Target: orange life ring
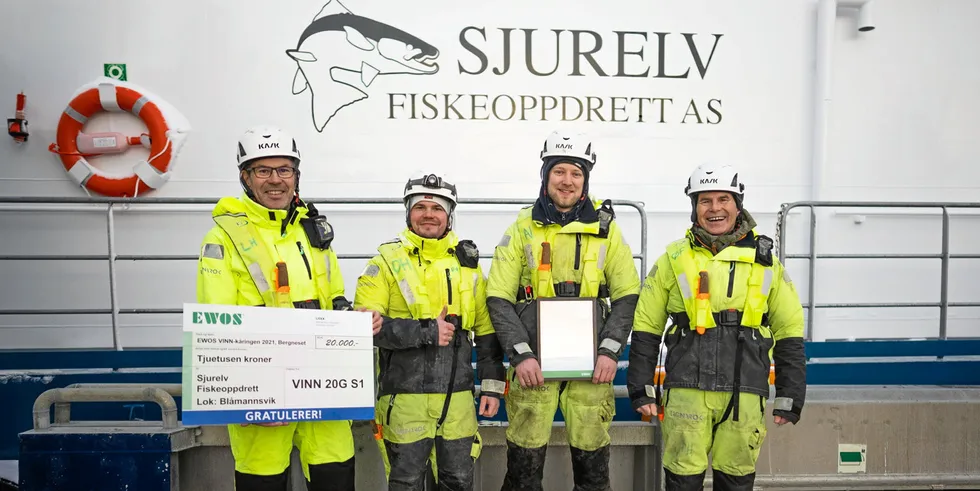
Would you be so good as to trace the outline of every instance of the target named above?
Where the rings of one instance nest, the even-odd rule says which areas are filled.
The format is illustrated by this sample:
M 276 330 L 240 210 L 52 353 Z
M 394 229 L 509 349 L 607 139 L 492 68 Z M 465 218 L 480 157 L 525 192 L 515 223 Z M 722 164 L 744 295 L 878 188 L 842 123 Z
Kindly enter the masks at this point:
M 171 128 L 159 104 L 129 84 L 125 86 L 111 81 L 103 81 L 82 91 L 70 101 L 60 118 L 57 129 L 57 142 L 49 149 L 58 155 L 70 177 L 81 187 L 104 196 L 119 197 L 132 197 L 160 187 L 169 179 L 169 168 L 175 154 L 169 134 Z M 130 112 L 142 120 L 146 126 L 149 134 L 150 158 L 137 163 L 129 175 L 117 176 L 101 171 L 90 164 L 84 154 L 80 153 L 76 141 L 86 122 L 95 114 L 103 111 Z

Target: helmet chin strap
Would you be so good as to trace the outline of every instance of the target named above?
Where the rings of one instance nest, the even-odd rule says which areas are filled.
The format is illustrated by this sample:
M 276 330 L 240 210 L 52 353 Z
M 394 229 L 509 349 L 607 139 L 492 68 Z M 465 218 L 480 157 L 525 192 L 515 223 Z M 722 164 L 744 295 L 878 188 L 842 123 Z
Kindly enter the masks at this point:
M 256 197 L 248 185 L 245 178 L 247 164 L 240 167 L 240 183 L 247 197 L 253 201 L 257 201 Z

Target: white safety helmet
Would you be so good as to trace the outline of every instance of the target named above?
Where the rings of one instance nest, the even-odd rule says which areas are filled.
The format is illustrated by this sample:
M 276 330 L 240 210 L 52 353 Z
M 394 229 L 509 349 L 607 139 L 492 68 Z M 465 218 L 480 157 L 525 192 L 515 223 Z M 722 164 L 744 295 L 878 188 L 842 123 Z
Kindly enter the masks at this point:
M 702 192 L 713 191 L 729 192 L 733 194 L 738 210 L 742 209 L 744 197 L 744 185 L 740 178 L 737 170 L 729 164 L 705 163 L 698 166 L 689 177 L 687 185 L 683 191 L 690 197 L 692 204 L 692 221 L 696 223 L 696 202 L 698 194 Z
M 295 139 L 290 135 L 278 127 L 263 125 L 249 128 L 238 141 L 237 158 L 238 165 L 241 170 L 245 164 L 257 159 L 271 157 L 283 157 L 292 159 L 298 168 L 301 158 Z
M 429 174 L 417 179 L 411 179 L 406 183 L 403 193 L 403 201 L 406 211 L 406 222 L 409 227 L 411 226 L 409 215 L 413 206 L 421 201 L 430 201 L 438 204 L 444 208 L 448 214 L 447 231 L 452 229 L 455 209 L 458 202 L 458 197 L 456 187 L 435 174 Z
M 739 179 L 738 171 L 735 168 L 728 164 L 705 163 L 698 166 L 691 175 L 685 188 L 685 194 L 691 196 L 704 191 L 725 191 L 730 192 L 740 197 L 744 194 L 744 185 Z
M 596 155 L 592 147 L 592 140 L 585 133 L 571 133 L 559 131 L 554 131 L 545 141 L 540 157 L 543 161 L 540 174 L 543 180 L 552 166 L 559 162 L 566 161 L 577 165 L 585 171 L 587 176 L 591 171 L 596 163 Z

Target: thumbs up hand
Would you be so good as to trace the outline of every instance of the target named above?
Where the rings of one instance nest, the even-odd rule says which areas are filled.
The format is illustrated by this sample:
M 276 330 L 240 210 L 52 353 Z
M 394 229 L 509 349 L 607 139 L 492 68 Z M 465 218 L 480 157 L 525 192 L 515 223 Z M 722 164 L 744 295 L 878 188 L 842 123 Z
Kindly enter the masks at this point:
M 444 306 L 440 314 L 436 319 L 438 330 L 438 342 L 439 346 L 448 346 L 453 337 L 455 327 L 450 323 L 445 320 L 448 310 L 448 306 Z

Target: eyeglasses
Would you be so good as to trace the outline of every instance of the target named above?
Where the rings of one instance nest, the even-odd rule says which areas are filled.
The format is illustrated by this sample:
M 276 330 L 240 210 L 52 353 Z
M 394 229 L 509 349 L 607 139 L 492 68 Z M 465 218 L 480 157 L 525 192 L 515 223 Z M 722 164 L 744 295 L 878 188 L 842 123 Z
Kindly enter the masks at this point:
M 273 170 L 277 173 L 278 177 L 285 179 L 294 176 L 296 169 L 290 166 L 285 166 L 274 168 L 263 166 L 249 168 L 249 171 L 253 173 L 253 175 L 259 178 L 266 179 L 272 176 Z

